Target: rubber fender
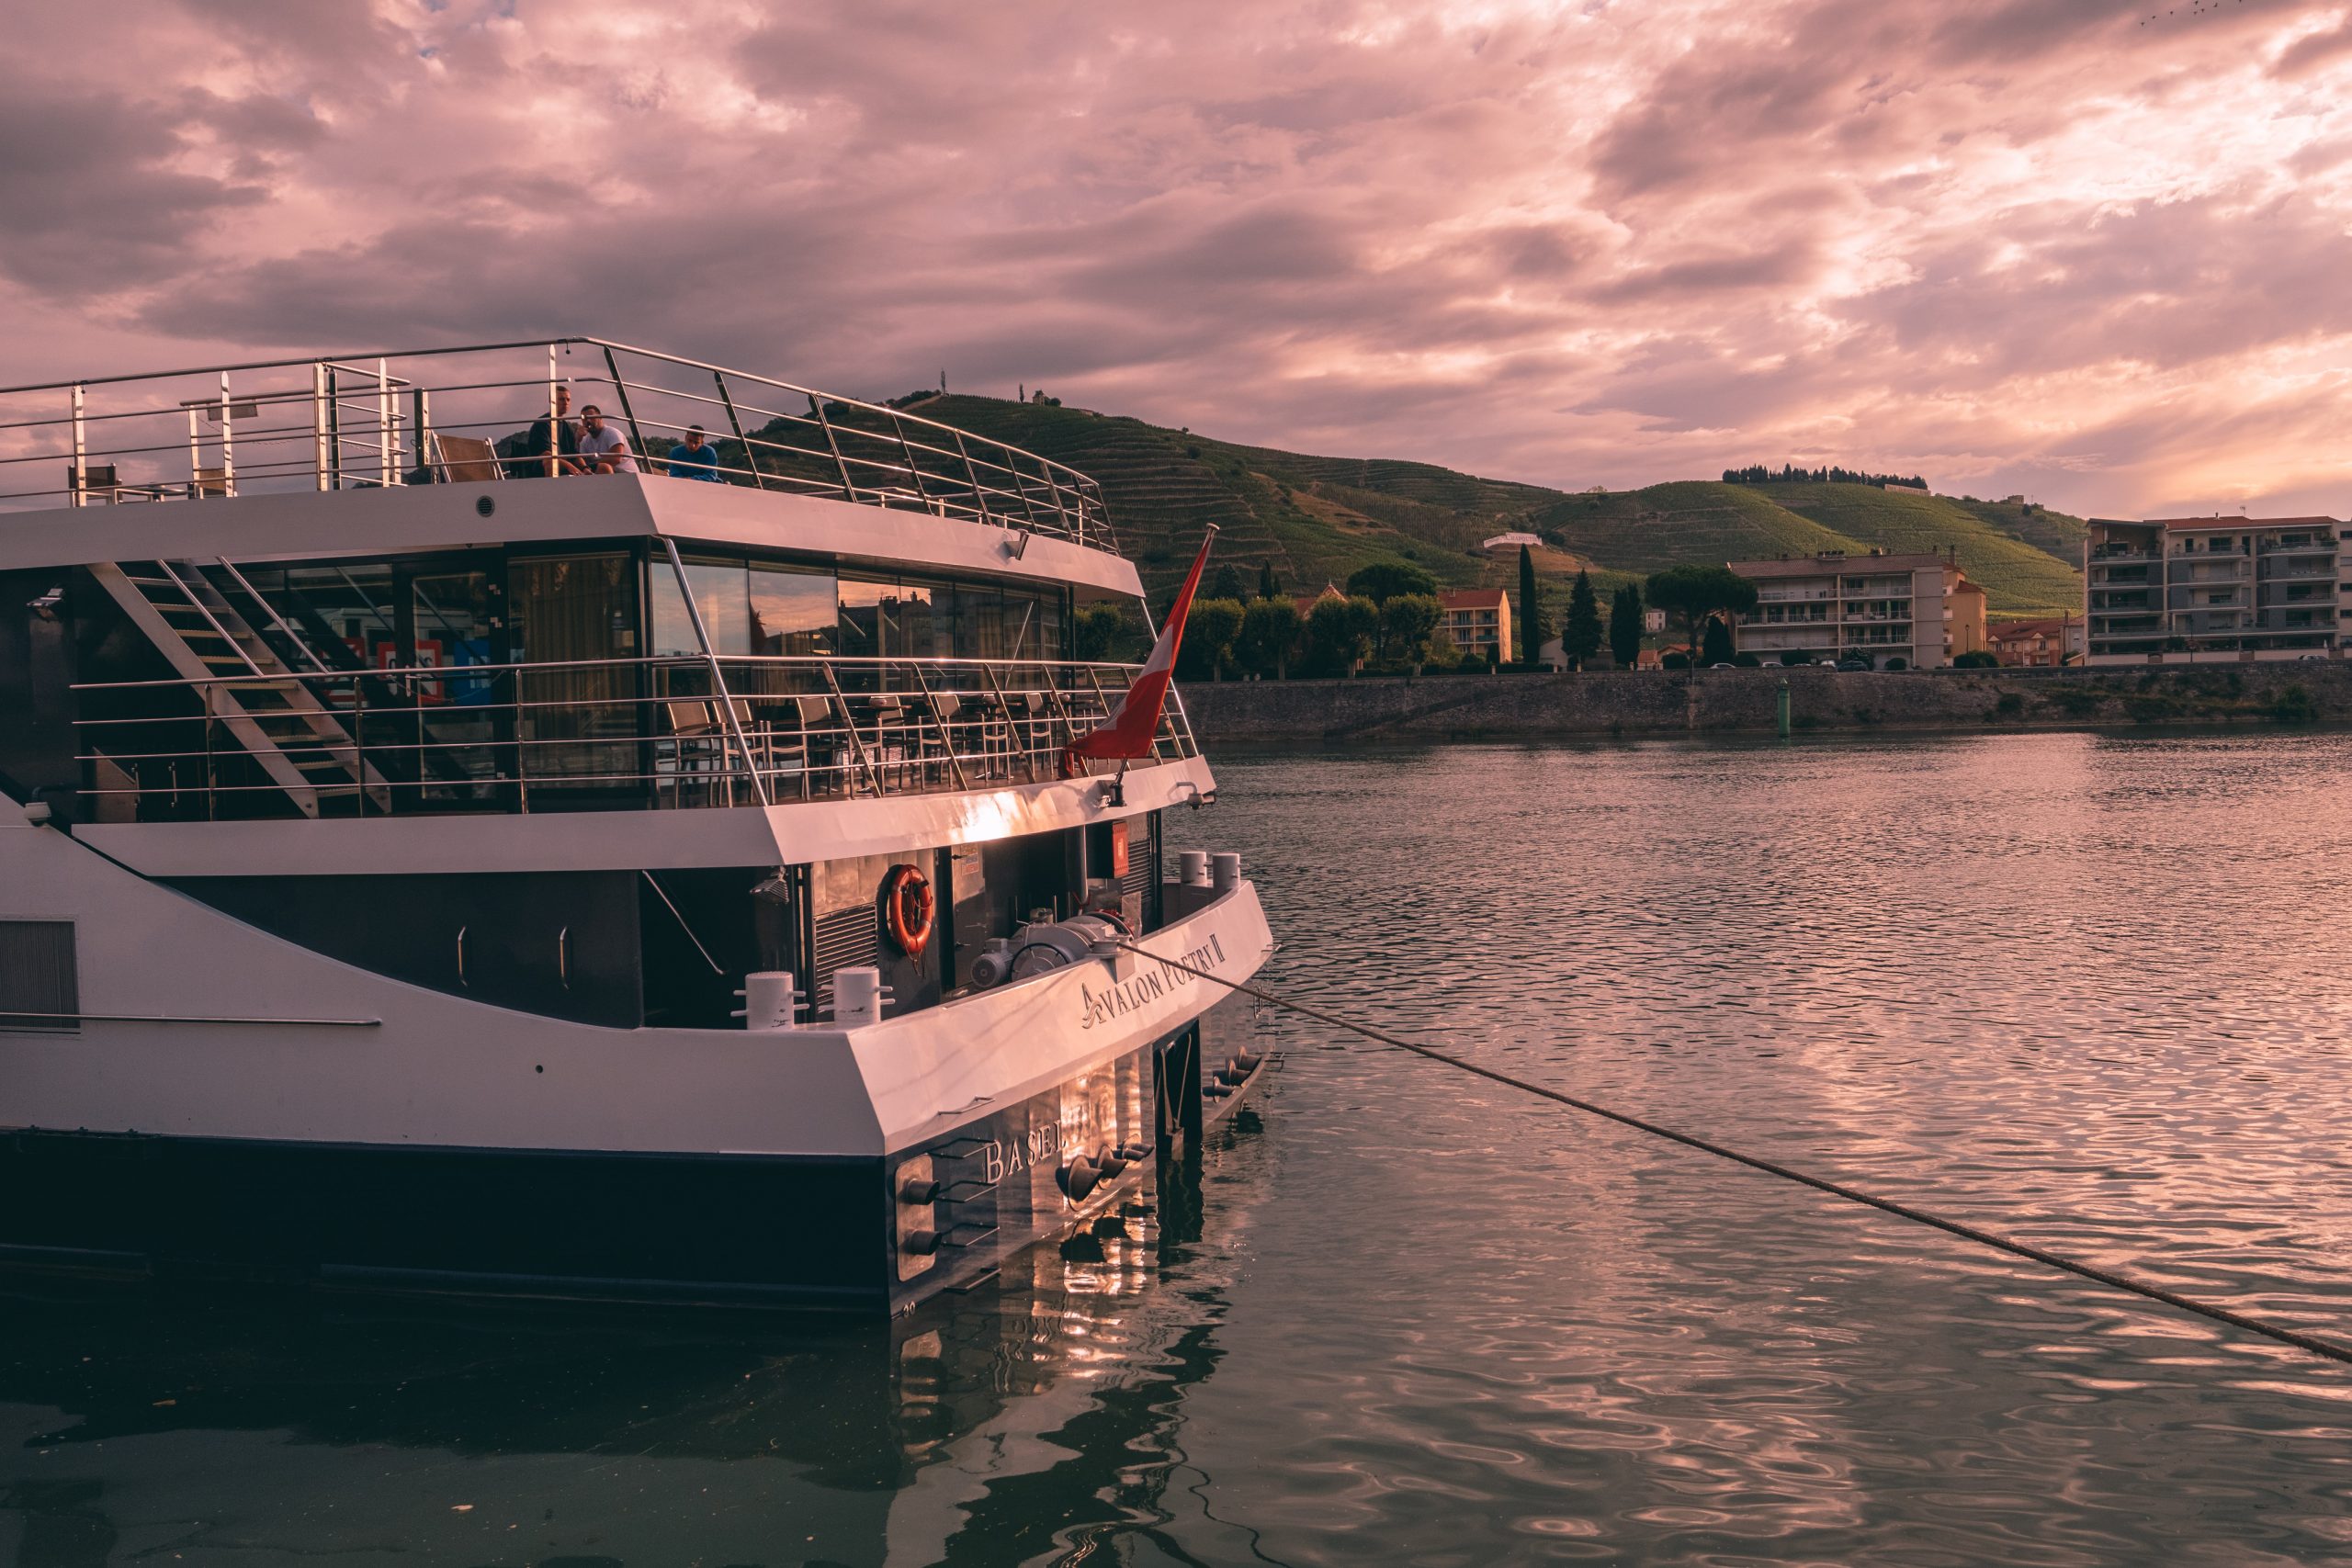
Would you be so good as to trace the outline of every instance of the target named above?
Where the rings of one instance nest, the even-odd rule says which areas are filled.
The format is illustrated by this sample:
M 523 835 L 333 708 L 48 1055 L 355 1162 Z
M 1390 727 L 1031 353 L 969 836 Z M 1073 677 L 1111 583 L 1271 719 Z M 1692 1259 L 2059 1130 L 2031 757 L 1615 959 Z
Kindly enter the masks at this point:
M 1202 1090 L 1204 1097 L 1209 1099 L 1219 1099 L 1228 1097 L 1235 1091 L 1229 1087 L 1221 1083 L 1211 1082 L 1204 1085 Z
M 1080 1156 L 1057 1168 L 1056 1183 L 1072 1202 L 1083 1201 L 1100 1180 L 1100 1173 L 1091 1161 Z
M 938 1180 L 910 1178 L 900 1186 L 898 1196 L 900 1203 L 910 1205 L 928 1205 L 936 1202 L 943 1186 Z
M 939 1246 L 939 1237 L 935 1233 L 929 1231 L 916 1231 L 909 1234 L 899 1245 L 902 1252 L 926 1257 L 936 1252 Z
M 1264 1061 L 1263 1055 L 1241 1052 L 1233 1058 L 1233 1064 L 1246 1074 L 1254 1072 Z
M 1148 1146 L 1140 1141 L 1126 1144 L 1118 1151 L 1120 1157 L 1131 1164 L 1140 1160 L 1151 1152 Z

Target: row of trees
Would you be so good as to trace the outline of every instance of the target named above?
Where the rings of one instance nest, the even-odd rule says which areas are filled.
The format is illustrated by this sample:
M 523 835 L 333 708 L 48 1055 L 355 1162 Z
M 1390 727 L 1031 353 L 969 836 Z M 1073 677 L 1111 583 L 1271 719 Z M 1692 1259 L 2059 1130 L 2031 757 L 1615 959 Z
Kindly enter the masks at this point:
M 1188 619 L 1179 673 L 1185 678 L 1220 680 L 1236 671 L 1279 679 L 1294 675 L 1352 675 L 1369 668 L 1393 672 L 1456 668 L 1464 657 L 1443 631 L 1443 614 L 1433 576 L 1411 563 L 1383 560 L 1351 574 L 1345 595 L 1326 594 L 1303 612 L 1293 600 L 1263 591 L 1253 600 L 1226 593 L 1194 601 Z M 1756 584 L 1722 566 L 1683 565 L 1655 573 L 1644 584 L 1625 583 L 1613 592 L 1605 621 L 1589 572 L 1579 571 L 1571 587 L 1561 637 L 1563 655 L 1570 669 L 1589 669 L 1605 646 L 1617 667 L 1633 668 L 1640 655 L 1645 608 L 1657 608 L 1679 619 L 1701 665 L 1734 662 L 1732 620 L 1756 608 Z M 1522 548 L 1515 653 L 1521 666 L 1532 667 L 1548 635 L 1531 558 Z M 1078 631 L 1080 658 L 1111 658 L 1124 623 L 1107 604 L 1080 613 Z M 1280 589 L 1270 571 L 1263 571 L 1261 589 Z
M 1760 464 L 1724 470 L 1724 483 L 1756 484 L 1776 482 L 1851 483 L 1876 486 L 1893 485 L 1926 491 L 1929 488 L 1923 477 L 1870 473 L 1834 466 L 1809 469 L 1785 464 L 1777 472 Z
M 1294 674 L 1353 675 L 1369 665 L 1397 672 L 1454 667 L 1460 655 L 1442 633 L 1441 602 L 1432 594 L 1401 593 L 1379 603 L 1360 594 L 1320 597 L 1304 614 L 1287 598 L 1196 600 L 1192 608 L 1180 657 L 1179 675 L 1220 680 L 1236 671 L 1279 679 Z

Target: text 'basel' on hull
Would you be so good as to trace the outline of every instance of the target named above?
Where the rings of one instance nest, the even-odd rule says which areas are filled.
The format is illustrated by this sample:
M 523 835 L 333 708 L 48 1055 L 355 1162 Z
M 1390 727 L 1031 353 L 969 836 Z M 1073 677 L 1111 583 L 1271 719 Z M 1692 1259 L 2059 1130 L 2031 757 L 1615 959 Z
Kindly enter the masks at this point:
M 1170 638 L 1139 671 L 1093 645 L 1113 604 L 1143 626 L 1142 585 L 1084 475 L 907 412 L 594 339 L 266 363 L 1 390 L 0 744 L 0 1256 L 14 1268 L 442 1292 L 827 1304 L 890 1312 L 987 1275 L 1018 1248 L 1122 1213 L 1144 1174 L 1241 1100 L 1263 1066 L 1233 993 L 1272 946 L 1257 895 L 1233 857 L 1170 849 L 1166 814 L 1213 804 L 1216 784 L 1163 677 Z

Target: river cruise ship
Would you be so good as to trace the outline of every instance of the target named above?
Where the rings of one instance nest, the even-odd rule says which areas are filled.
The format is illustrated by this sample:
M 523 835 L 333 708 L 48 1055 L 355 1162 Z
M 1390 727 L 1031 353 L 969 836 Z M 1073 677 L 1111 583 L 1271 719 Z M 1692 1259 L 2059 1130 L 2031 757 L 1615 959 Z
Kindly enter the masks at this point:
M 1238 1102 L 1265 1068 L 1230 992 L 1271 951 L 1268 925 L 1235 857 L 1167 849 L 1166 816 L 1212 804 L 1216 785 L 1172 694 L 1114 761 L 1089 739 L 1136 724 L 1136 669 L 1077 657 L 1080 611 L 1142 600 L 1093 483 L 1060 464 L 892 409 L 596 339 L 252 364 L 0 390 L 0 1264 L 108 1274 L 467 1293 L 817 1304 L 888 1313 L 989 1275 L 1015 1249 L 1119 1218 L 1152 1168 Z

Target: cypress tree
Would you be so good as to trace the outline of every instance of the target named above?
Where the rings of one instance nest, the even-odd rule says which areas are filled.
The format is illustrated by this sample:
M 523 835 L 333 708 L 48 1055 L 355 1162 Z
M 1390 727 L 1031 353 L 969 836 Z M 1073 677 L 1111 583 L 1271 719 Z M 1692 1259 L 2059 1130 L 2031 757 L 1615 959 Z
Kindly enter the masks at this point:
M 1260 569 L 1258 597 L 1261 599 L 1272 599 L 1279 596 L 1279 585 L 1270 561 L 1261 561 Z
M 1613 594 L 1609 627 L 1609 642 L 1612 659 L 1621 669 L 1633 669 L 1637 662 L 1644 628 L 1644 609 L 1641 593 L 1637 585 L 1628 582 Z
M 1582 670 L 1599 652 L 1605 637 L 1595 594 L 1587 571 L 1580 570 L 1571 591 L 1564 633 L 1564 652 L 1573 668 Z
M 1523 545 L 1520 547 L 1518 621 L 1518 660 L 1522 666 L 1531 667 L 1536 663 L 1544 637 L 1537 580 L 1529 547 Z
M 1702 636 L 1702 662 L 1709 668 L 1718 663 L 1728 663 L 1733 660 L 1735 651 L 1733 636 L 1724 618 L 1720 616 L 1712 616 L 1705 622 Z

